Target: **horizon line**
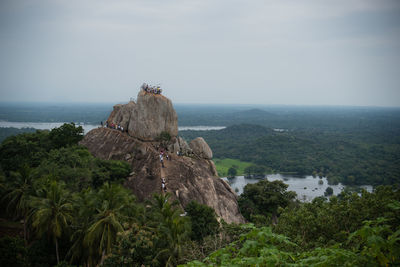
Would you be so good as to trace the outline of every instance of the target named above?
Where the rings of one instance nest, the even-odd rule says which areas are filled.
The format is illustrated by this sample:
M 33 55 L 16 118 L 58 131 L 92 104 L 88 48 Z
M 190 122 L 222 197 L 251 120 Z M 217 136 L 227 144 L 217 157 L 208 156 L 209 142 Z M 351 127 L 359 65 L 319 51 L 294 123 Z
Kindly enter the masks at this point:
M 186 105 L 209 106 L 255 106 L 290 107 L 335 107 L 364 108 L 400 108 L 400 106 L 367 105 L 359 105 L 355 104 L 351 105 L 341 104 L 275 104 L 267 103 L 269 104 L 251 103 L 210 103 L 188 102 L 173 102 L 174 105 Z M 75 104 L 82 105 L 87 104 L 94 105 L 99 104 L 104 105 L 108 104 L 113 105 L 126 103 L 130 102 L 129 101 L 95 101 L 97 102 L 89 101 L 0 101 L 0 105 L 13 104 L 27 104 L 36 105 L 45 104 L 49 105 L 54 104 L 64 104 L 62 105 L 70 104 L 68 105 Z

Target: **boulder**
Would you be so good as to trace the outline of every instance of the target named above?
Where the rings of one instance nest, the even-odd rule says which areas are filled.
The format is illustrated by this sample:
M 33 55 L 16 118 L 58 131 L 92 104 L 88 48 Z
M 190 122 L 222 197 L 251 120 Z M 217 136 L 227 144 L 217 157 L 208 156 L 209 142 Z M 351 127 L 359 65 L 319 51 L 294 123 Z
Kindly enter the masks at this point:
M 133 111 L 133 115 L 130 120 L 128 128 L 129 134 L 143 140 L 156 140 L 162 132 L 167 132 L 173 137 L 177 136 L 178 132 L 178 122 L 177 115 L 170 100 L 164 96 L 160 94 L 157 95 L 140 91 L 137 98 L 137 103 Z
M 163 131 L 170 134 L 171 137 L 176 137 L 178 133 L 178 122 L 177 115 L 170 100 L 166 97 L 160 94 L 147 93 L 143 91 L 140 91 L 137 98 L 137 103 L 131 101 L 127 104 L 121 104 L 115 105 L 107 121 L 109 124 L 113 123 L 122 126 L 132 136 L 145 141 L 153 141 L 157 139 Z
M 190 155 L 193 153 L 192 150 L 187 143 L 183 138 L 178 136 L 179 137 L 174 138 L 170 145 L 168 147 L 168 151 L 169 151 L 175 154 L 180 151 L 181 155 Z
M 202 137 L 197 137 L 197 138 L 191 141 L 189 145 L 192 150 L 194 154 L 202 158 L 208 159 L 212 159 L 213 156 L 212 151 L 206 142 Z
M 135 102 L 131 101 L 127 104 L 118 104 L 113 107 L 113 110 L 107 120 L 108 124 L 115 123 L 113 124 L 119 125 L 125 129 L 123 130 L 127 130 L 133 111 L 134 110 L 136 105 Z

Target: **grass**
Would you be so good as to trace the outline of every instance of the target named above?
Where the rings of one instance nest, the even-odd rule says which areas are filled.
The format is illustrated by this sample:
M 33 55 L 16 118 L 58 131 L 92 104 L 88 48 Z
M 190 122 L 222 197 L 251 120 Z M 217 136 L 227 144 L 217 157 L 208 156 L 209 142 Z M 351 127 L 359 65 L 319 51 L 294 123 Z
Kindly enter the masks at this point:
M 228 169 L 232 167 L 236 168 L 237 172 L 237 176 L 239 176 L 243 175 L 244 171 L 245 168 L 253 164 L 249 162 L 244 162 L 239 160 L 227 158 L 222 159 L 214 158 L 213 160 L 216 166 L 217 171 L 219 176 L 222 177 L 226 177 L 228 172 Z

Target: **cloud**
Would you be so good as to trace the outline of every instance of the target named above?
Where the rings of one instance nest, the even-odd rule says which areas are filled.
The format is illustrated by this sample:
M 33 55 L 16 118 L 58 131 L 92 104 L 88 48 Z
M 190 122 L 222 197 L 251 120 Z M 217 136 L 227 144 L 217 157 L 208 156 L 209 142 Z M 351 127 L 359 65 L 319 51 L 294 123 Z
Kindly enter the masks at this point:
M 400 3 L 396 1 L 349 0 L 323 1 L 296 1 L 284 0 L 276 1 L 212 0 L 130 1 L 121 0 L 55 1 L 6 1 L 0 2 L 0 56 L 3 60 L 0 64 L 0 98 L 8 100 L 17 100 L 19 96 L 31 98 L 90 100 L 122 100 L 144 81 L 165 84 L 169 96 L 180 102 L 255 102 L 283 104 L 287 102 L 302 104 L 312 103 L 374 105 L 400 105 L 397 90 L 399 84 L 400 54 Z M 250 87 L 258 96 L 242 94 Z M 384 89 L 378 84 L 386 84 Z

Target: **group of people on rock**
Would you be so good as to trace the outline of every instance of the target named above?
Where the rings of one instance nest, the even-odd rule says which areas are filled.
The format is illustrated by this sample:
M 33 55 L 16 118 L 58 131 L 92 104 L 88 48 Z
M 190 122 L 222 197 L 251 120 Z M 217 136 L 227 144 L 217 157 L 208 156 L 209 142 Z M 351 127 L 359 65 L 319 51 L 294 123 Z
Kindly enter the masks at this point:
M 162 165 L 162 168 L 165 168 L 164 163 L 164 154 L 166 159 L 168 162 L 169 160 L 170 162 L 171 158 L 166 151 L 165 153 L 163 149 L 161 149 L 160 152 L 159 156 L 161 165 Z M 160 179 L 162 180 L 161 183 L 161 188 L 163 192 L 166 192 L 167 188 L 166 185 L 166 181 L 164 177 Z
M 105 127 L 107 128 L 119 130 L 119 131 L 124 132 L 124 129 L 121 125 L 112 123 L 109 124 L 107 120 L 105 123 Z M 101 126 L 104 127 L 103 124 L 102 120 L 101 122 Z
M 164 150 L 161 150 L 159 155 L 161 166 L 162 164 L 162 168 L 165 168 L 164 163 L 164 154 L 167 160 L 171 160 L 171 157 L 167 154 L 169 153 L 164 153 Z
M 148 93 L 159 94 L 163 93 L 162 92 L 162 88 L 161 90 L 160 86 L 151 86 L 145 83 L 143 83 L 143 85 L 141 87 L 142 90 Z

